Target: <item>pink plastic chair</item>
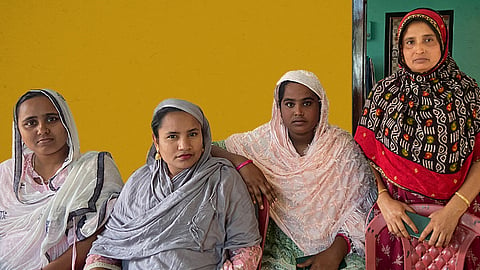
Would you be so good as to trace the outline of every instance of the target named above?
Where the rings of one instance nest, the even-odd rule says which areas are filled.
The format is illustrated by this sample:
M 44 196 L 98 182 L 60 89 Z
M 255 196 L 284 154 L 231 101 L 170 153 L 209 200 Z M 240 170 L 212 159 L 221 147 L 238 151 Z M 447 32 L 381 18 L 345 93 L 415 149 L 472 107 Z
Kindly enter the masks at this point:
M 408 270 L 413 269 L 427 269 L 432 270 L 437 269 L 446 270 L 459 269 L 463 270 L 466 253 L 475 238 L 480 236 L 480 218 L 467 213 L 465 213 L 461 218 L 450 243 L 446 248 L 437 248 L 426 243 L 421 243 L 415 237 L 410 240 L 402 238 L 402 243 L 404 255 L 404 269 Z M 383 216 L 379 213 L 369 224 L 366 231 L 366 269 L 377 269 L 376 264 L 376 241 L 379 233 L 387 227 Z M 411 207 L 420 215 L 426 216 L 443 207 L 438 205 L 424 204 L 412 204 Z

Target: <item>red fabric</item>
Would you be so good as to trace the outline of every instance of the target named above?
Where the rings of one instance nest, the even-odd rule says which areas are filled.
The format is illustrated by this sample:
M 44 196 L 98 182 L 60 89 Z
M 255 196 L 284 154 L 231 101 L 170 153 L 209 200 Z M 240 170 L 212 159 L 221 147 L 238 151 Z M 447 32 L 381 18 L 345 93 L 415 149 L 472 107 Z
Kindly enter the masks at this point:
M 382 170 L 384 178 L 405 188 L 431 198 L 440 199 L 449 199 L 460 187 L 464 181 L 472 162 L 477 161 L 480 157 L 480 136 L 478 133 L 475 138 L 475 146 L 474 151 L 470 154 L 460 170 L 456 173 L 450 174 L 441 174 L 428 170 L 420 165 L 393 153 L 389 150 L 381 143 L 375 139 L 375 134 L 370 130 L 359 125 L 354 139 L 360 144 L 366 156 L 376 165 L 378 170 Z

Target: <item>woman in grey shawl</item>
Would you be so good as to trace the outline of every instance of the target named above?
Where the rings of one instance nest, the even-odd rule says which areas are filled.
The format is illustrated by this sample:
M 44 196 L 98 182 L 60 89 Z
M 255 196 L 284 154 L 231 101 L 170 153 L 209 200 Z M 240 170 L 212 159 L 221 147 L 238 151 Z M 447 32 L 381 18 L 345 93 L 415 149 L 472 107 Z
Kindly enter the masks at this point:
M 199 107 L 189 102 L 176 99 L 167 99 L 159 104 L 155 110 L 152 122 L 153 144 L 147 156 L 147 163 L 132 174 L 120 196 L 105 230 L 94 243 L 87 261 L 87 269 L 117 269 L 111 259 L 121 261 L 122 269 L 232 269 L 239 266 L 243 269 L 256 269 L 261 252 L 258 226 L 253 206 L 243 180 L 229 161 L 211 156 L 211 134 L 209 124 Z

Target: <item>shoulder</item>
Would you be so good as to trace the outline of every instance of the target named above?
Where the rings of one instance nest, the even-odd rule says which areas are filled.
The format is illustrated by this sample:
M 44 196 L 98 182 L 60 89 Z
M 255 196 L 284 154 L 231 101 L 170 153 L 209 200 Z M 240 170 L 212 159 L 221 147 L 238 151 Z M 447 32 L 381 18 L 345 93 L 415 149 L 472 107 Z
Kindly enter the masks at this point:
M 146 164 L 139 168 L 130 175 L 125 184 L 124 190 L 126 189 L 130 190 L 134 190 L 138 188 L 142 183 L 147 182 L 151 179 L 151 173 L 148 165 Z
M 380 80 L 376 83 L 372 89 L 373 94 L 381 92 L 379 93 L 381 93 L 388 89 L 392 88 L 396 86 L 398 87 L 403 83 L 402 80 L 406 78 L 405 74 L 403 70 L 400 70 Z
M 335 138 L 338 143 L 340 143 L 346 147 L 354 145 L 355 143 L 354 139 L 351 133 L 337 126 L 332 126 L 331 125 L 329 134 L 328 136 Z
M 241 176 L 236 170 L 233 166 L 222 165 L 219 171 L 219 175 L 218 184 L 216 190 L 229 201 L 236 201 L 246 199 L 250 198 L 249 197 L 248 189 Z
M 254 150 L 259 150 L 259 147 L 263 149 L 266 145 L 268 146 L 271 139 L 270 128 L 269 123 L 266 123 L 250 131 L 242 133 L 237 133 L 230 136 L 225 140 L 226 149 L 231 152 L 238 154 L 245 154 L 245 152 L 250 152 Z
M 13 159 L 8 159 L 0 163 L 0 167 L 2 170 L 5 169 L 13 169 L 13 165 L 14 165 Z
M 13 159 L 9 159 L 0 163 L 0 178 L 2 183 L 5 179 L 9 183 L 13 181 L 13 177 L 14 165 Z M 4 183 L 3 182 L 2 184 L 3 185 Z
M 329 136 L 335 139 L 334 145 L 335 150 L 339 156 L 343 158 L 351 161 L 358 160 L 358 156 L 362 156 L 364 155 L 358 144 L 350 133 L 336 126 L 332 126 Z M 363 158 L 362 161 L 363 163 Z
M 268 123 L 266 123 L 259 126 L 252 130 L 246 132 L 240 133 L 236 133 L 229 136 L 225 141 L 228 143 L 228 141 L 235 140 L 241 140 L 239 139 L 248 140 L 253 140 L 253 139 L 261 137 L 264 133 L 268 132 L 269 128 Z
M 104 177 L 105 181 L 112 182 L 116 182 L 121 185 L 123 184 L 120 173 L 110 153 L 106 152 L 90 151 L 81 155 L 80 158 L 71 164 L 74 169 L 84 171 L 97 175 L 97 177 Z
M 80 164 L 88 164 L 93 165 L 95 164 L 100 167 L 117 167 L 113 159 L 112 155 L 108 152 L 88 151 L 90 152 L 83 153 L 80 157 L 76 162 Z
M 89 151 L 80 155 L 80 158 L 77 160 L 81 160 L 85 161 L 90 160 L 94 160 L 100 158 L 104 159 L 107 158 L 112 159 L 112 155 L 108 152 L 104 151 L 100 152 L 101 151 Z
M 234 167 L 231 162 L 223 158 L 212 157 L 212 161 L 216 163 L 218 167 L 217 171 L 219 184 L 224 188 L 231 188 L 235 186 L 239 183 L 243 183 L 243 181 L 239 173 L 238 172 Z
M 477 82 L 474 78 L 469 76 L 462 72 L 461 73 L 461 77 L 460 81 L 462 88 L 469 89 L 467 90 L 474 91 L 478 95 L 480 91 L 480 89 Z
M 223 180 L 223 178 L 227 178 L 234 177 L 237 175 L 239 176 L 239 174 L 236 170 L 232 163 L 228 160 L 224 158 L 216 157 L 211 156 L 209 162 L 218 168 L 216 168 L 216 173 L 218 173 L 220 177 L 220 180 Z

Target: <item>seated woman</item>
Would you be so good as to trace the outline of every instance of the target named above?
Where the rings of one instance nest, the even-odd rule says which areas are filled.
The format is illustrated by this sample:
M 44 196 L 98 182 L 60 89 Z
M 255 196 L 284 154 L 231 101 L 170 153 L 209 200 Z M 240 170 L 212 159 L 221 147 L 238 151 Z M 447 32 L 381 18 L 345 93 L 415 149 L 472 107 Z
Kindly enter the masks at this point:
M 214 154 L 230 159 L 237 167 L 247 182 L 252 180 L 250 171 L 255 172 L 255 166 L 245 165 L 248 157 L 264 174 L 268 183 L 249 183 L 254 201 L 261 185 L 261 192 L 270 193 L 269 198 L 276 197 L 269 224 L 262 263 L 262 269 L 295 269 L 296 258 L 308 255 L 314 255 L 298 266 L 304 267 L 309 265 L 314 269 L 338 269 L 341 262 L 348 253 L 353 252 L 364 255 L 364 234 L 366 213 L 375 200 L 373 176 L 366 160 L 350 134 L 338 128 L 328 124 L 328 103 L 326 95 L 317 77 L 311 72 L 298 70 L 287 72 L 279 81 L 275 89 L 271 121 L 249 132 L 233 135 L 225 140 L 225 146 L 230 153 L 217 147 Z M 356 269 L 363 266 L 363 258 L 350 255 L 347 259 L 347 266 Z
M 461 216 L 466 213 L 480 217 L 480 114 L 480 89 L 474 79 L 463 73 L 449 54 L 449 41 L 447 27 L 440 14 L 430 9 L 420 8 L 410 12 L 403 17 L 397 31 L 400 70 L 378 82 L 366 101 L 363 115 L 360 119 L 355 138 L 365 153 L 375 171 L 378 191 L 378 199 L 372 212 L 377 216 L 380 212 L 385 220 L 388 230 L 379 231 L 375 256 L 378 269 L 404 269 L 404 254 L 401 239 L 410 239 L 405 223 L 416 233 L 420 233 L 419 241 L 423 241 L 431 232 L 431 238 L 427 241 L 430 246 L 443 247 L 449 246 Z M 423 231 L 416 227 L 406 212 L 415 212 L 410 204 L 434 204 L 445 206 L 429 215 L 430 220 Z M 480 269 L 480 239 L 476 238 L 466 252 L 465 269 Z
M 224 159 L 211 157 L 211 134 L 209 124 L 199 107 L 186 101 L 175 99 L 167 99 L 156 107 L 152 122 L 153 144 L 148 154 L 147 163 L 132 174 L 120 196 L 105 230 L 94 243 L 87 261 L 87 269 L 114 269 L 115 261 L 125 269 L 216 269 L 238 267 L 242 269 L 256 269 L 261 253 L 259 232 L 253 205 L 249 198 L 247 188 L 231 163 Z
M 109 155 L 105 153 L 89 152 L 82 155 L 80 152 L 78 134 L 72 115 L 63 97 L 54 91 L 46 90 L 32 90 L 21 96 L 15 107 L 13 129 L 14 138 L 13 147 L 13 157 L 0 164 L 0 185 L 2 192 L 0 199 L 0 270 L 21 269 L 83 269 L 87 254 L 96 235 L 103 226 L 123 185 L 118 169 Z

